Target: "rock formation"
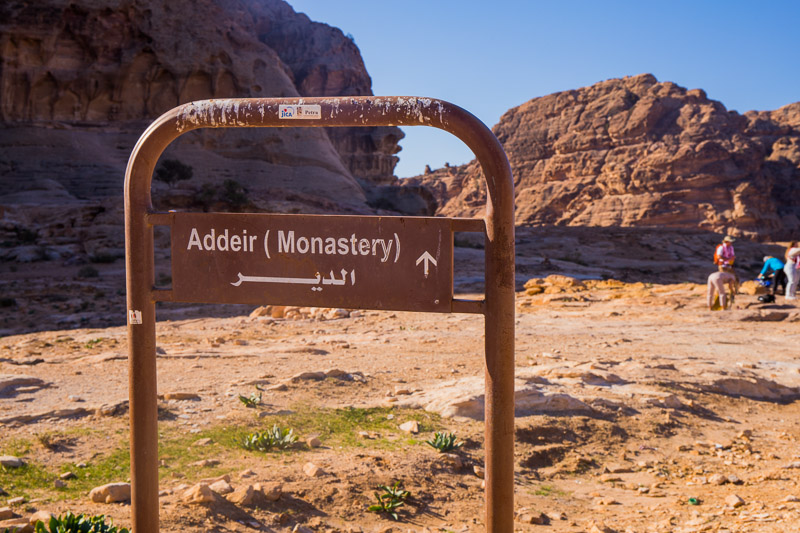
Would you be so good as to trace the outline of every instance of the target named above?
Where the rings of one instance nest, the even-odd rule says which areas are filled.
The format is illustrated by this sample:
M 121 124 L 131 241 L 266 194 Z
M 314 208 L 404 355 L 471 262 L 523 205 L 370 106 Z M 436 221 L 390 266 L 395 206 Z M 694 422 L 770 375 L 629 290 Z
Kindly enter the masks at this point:
M 120 210 L 124 170 L 134 144 L 148 124 L 164 112 L 184 102 L 212 98 L 347 95 L 371 95 L 371 83 L 356 45 L 338 29 L 311 21 L 281 0 L 207 0 L 158 2 L 146 0 L 45 0 L 37 2 L 3 2 L 0 6 L 0 208 L 6 215 L 1 231 L 31 234 L 40 242 L 47 232 L 58 234 L 56 240 L 75 242 L 67 233 L 84 232 L 102 216 L 115 228 L 115 242 L 106 245 L 120 250 Z M 154 184 L 154 202 L 162 207 L 195 207 L 199 198 L 205 198 L 205 207 L 229 207 L 231 195 L 238 195 L 239 208 L 270 212 L 371 212 L 365 191 L 392 182 L 401 131 L 395 127 L 360 129 L 285 128 L 193 131 L 169 146 L 162 159 L 176 159 L 193 168 L 193 178 L 174 187 Z
M 516 185 L 516 218 L 518 223 L 596 226 L 663 226 L 697 228 L 751 237 L 786 239 L 800 228 L 800 103 L 791 104 L 776 111 L 737 113 L 708 98 L 702 89 L 687 90 L 669 82 L 660 83 L 650 74 L 600 82 L 592 86 L 536 98 L 505 113 L 493 130 L 508 154 Z M 479 165 L 474 161 L 466 165 L 445 168 L 408 180 L 408 185 L 429 187 L 440 206 L 439 213 L 447 215 L 474 215 L 483 212 L 486 192 Z

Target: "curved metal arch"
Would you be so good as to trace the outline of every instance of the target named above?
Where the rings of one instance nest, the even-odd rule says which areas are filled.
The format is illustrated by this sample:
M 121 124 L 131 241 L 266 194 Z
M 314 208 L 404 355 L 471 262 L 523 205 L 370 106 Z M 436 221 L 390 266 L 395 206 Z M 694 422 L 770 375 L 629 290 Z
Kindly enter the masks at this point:
M 429 126 L 447 131 L 462 140 L 476 155 L 487 183 L 486 230 L 485 348 L 486 488 L 486 529 L 490 532 L 513 532 L 514 347 L 514 185 L 508 160 L 498 140 L 483 123 L 466 110 L 445 101 L 429 98 L 393 96 L 356 97 L 221 99 L 187 103 L 165 113 L 147 128 L 133 149 L 126 171 L 124 190 L 125 218 L 131 436 L 132 515 L 133 529 L 140 532 L 158 532 L 157 399 L 153 234 L 148 215 L 153 213 L 151 194 L 152 175 L 159 157 L 170 143 L 184 133 L 200 128 L 269 127 Z M 280 107 L 288 105 L 319 105 L 321 118 L 287 120 L 279 118 Z

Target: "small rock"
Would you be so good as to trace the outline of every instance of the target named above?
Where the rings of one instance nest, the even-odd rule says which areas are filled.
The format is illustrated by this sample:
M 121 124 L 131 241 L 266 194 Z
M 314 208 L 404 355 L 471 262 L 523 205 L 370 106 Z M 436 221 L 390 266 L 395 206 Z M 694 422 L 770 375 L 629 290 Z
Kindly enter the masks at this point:
M 288 386 L 284 383 L 281 383 L 265 387 L 264 390 L 267 391 L 284 391 L 288 390 Z
M 587 529 L 588 533 L 615 533 L 613 529 L 607 526 L 601 522 L 592 521 Z
M 41 521 L 45 524 L 49 524 L 50 519 L 56 515 L 48 511 L 41 510 L 37 512 L 30 516 L 29 521 L 31 525 L 35 526 L 37 522 Z
M 478 478 L 483 479 L 484 479 L 485 473 L 485 469 L 477 465 L 473 466 L 473 471 Z
M 225 480 L 220 480 L 208 486 L 210 489 L 218 494 L 223 495 L 228 494 L 234 491 L 233 487 Z
M 22 505 L 22 504 L 26 503 L 26 499 L 24 497 L 20 496 L 21 497 L 9 498 L 6 503 L 10 506 Z
M 130 500 L 131 494 L 131 485 L 128 483 L 112 483 L 97 487 L 91 490 L 89 494 L 89 499 L 94 502 L 103 503 L 110 503 L 121 502 Z
M 800 499 L 797 497 L 793 495 L 788 495 L 782 500 L 780 501 L 785 502 L 796 502 L 800 501 Z
M 594 502 L 596 506 L 597 505 L 605 506 L 616 505 L 620 505 L 620 502 L 612 498 L 608 497 L 604 498 L 596 498 Z
M 243 471 L 239 474 L 239 478 L 242 479 L 252 477 L 256 477 L 257 473 L 250 469 L 248 469 Z
M 315 436 L 316 437 L 311 437 L 306 440 L 306 443 L 309 448 L 316 448 L 320 447 L 322 443 L 321 442 L 319 438 Z
M 68 480 L 75 479 L 77 476 L 72 472 L 65 472 L 59 476 L 61 480 Z
M 728 482 L 728 480 L 726 476 L 716 473 L 718 474 L 712 474 L 712 475 L 708 477 L 708 482 L 715 485 L 722 485 Z
M 734 484 L 738 485 L 743 483 L 743 481 L 737 476 L 733 474 L 727 475 L 727 479 L 728 483 Z
M 408 433 L 415 434 L 419 432 L 419 423 L 413 420 L 404 423 L 399 426 L 399 429 Z
M 213 440 L 210 438 L 203 438 L 198 440 L 193 443 L 193 446 L 205 446 L 209 445 L 213 443 Z
M 544 513 L 524 513 L 519 515 L 516 521 L 526 524 L 545 525 L 549 524 L 550 520 L 549 516 Z
M 185 491 L 181 497 L 181 501 L 192 504 L 210 503 L 215 501 L 217 497 L 216 495 L 209 485 L 204 483 L 198 483 Z
M 300 525 L 301 524 L 296 524 L 294 528 L 292 530 L 293 533 L 314 533 L 313 530 L 306 526 Z
M 254 488 L 261 491 L 267 501 L 276 501 L 281 498 L 282 492 L 282 485 L 278 483 L 269 483 L 265 484 L 256 484 Z
M 725 504 L 733 508 L 737 508 L 742 506 L 746 503 L 742 498 L 734 494 L 732 494 L 725 498 Z
M 10 507 L 4 507 L 0 508 L 0 520 L 6 520 L 14 517 L 14 513 L 11 509 Z
M 325 474 L 325 470 L 310 462 L 303 465 L 303 471 L 307 476 L 312 477 L 319 477 Z
M 439 461 L 455 469 L 459 469 L 463 467 L 463 460 L 459 455 L 450 453 L 444 453 L 440 455 Z
M 56 479 L 58 480 L 54 480 L 53 484 L 54 488 L 59 489 L 67 487 L 67 483 L 60 479 Z
M 33 533 L 34 529 L 29 522 L 28 518 L 13 518 L 6 520 L 0 521 L 0 531 L 8 531 L 11 533 Z
M 235 504 L 246 506 L 250 506 L 254 504 L 255 491 L 252 485 L 246 485 L 235 490 L 227 496 L 227 500 Z
M 211 485 L 219 481 L 224 481 L 230 483 L 231 479 L 229 474 L 225 474 L 223 475 L 211 478 L 205 478 L 198 481 L 204 484 Z
M 7 468 L 19 468 L 25 465 L 23 460 L 17 457 L 13 456 L 5 455 L 7 456 L 0 456 L 0 466 Z
M 199 400 L 201 399 L 199 395 L 195 393 L 179 392 L 174 392 L 170 393 L 163 394 L 163 399 L 168 400 Z
M 310 380 L 319 381 L 323 380 L 327 377 L 324 372 L 303 372 L 291 377 L 289 380 L 294 383 L 305 380 Z
M 610 463 L 604 466 L 604 472 L 613 474 L 628 473 L 632 472 L 630 466 L 622 464 Z
M 202 459 L 204 460 L 197 461 L 189 464 L 188 466 L 201 467 L 211 467 L 219 465 L 220 461 L 213 459 Z

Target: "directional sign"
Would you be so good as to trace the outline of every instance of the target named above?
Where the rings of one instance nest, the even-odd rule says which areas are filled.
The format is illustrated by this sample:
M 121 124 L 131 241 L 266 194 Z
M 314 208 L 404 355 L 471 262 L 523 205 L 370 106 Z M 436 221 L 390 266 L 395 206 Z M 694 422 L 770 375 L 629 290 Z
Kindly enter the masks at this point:
M 172 297 L 174 301 L 287 305 L 440 312 L 451 312 L 453 277 L 453 239 L 450 219 L 422 217 L 390 217 L 205 213 L 175 213 L 172 225 L 171 239 L 173 280 Z

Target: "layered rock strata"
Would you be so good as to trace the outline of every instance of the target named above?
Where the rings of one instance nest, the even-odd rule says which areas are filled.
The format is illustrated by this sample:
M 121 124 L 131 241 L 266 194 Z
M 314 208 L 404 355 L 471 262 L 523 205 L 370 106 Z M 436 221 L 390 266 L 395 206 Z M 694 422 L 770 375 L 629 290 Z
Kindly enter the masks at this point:
M 646 74 L 610 80 L 588 87 L 539 97 L 506 112 L 493 130 L 507 152 L 514 176 L 516 189 L 516 219 L 518 223 L 599 226 L 662 226 L 696 228 L 760 238 L 787 239 L 800 228 L 800 102 L 769 112 L 748 112 L 742 115 L 709 98 L 702 89 L 689 90 Z M 483 211 L 486 197 L 484 178 L 476 161 L 466 165 L 444 168 L 412 179 L 407 184 L 428 186 L 439 203 L 439 213 L 447 215 L 474 215 Z
M 124 170 L 135 143 L 148 124 L 169 109 L 188 101 L 234 97 L 284 97 L 371 94 L 371 83 L 356 45 L 338 29 L 311 21 L 281 0 L 209 0 L 157 2 L 145 0 L 45 0 L 38 2 L 5 2 L 0 5 L 0 198 L 6 231 L 31 237 L 35 244 L 49 246 L 65 243 L 115 214 L 103 247 L 121 252 L 121 202 Z M 312 128 L 198 130 L 184 135 L 168 147 L 161 160 L 174 159 L 193 168 L 192 179 L 168 186 L 155 181 L 153 189 L 154 203 L 160 208 L 286 212 L 316 212 L 371 213 L 375 188 L 392 182 L 401 131 L 397 128 L 334 129 Z M 10 238 L 5 245 L 15 247 L 25 243 Z

